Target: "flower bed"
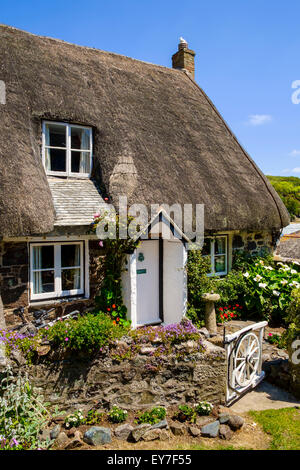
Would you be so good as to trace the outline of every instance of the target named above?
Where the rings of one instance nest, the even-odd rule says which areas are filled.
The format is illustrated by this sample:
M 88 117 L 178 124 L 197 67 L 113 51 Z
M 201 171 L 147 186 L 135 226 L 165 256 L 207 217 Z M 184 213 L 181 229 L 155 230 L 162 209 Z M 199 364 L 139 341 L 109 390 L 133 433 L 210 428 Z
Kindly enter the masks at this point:
M 145 366 L 156 369 L 159 365 L 161 356 L 175 354 L 178 358 L 184 355 L 204 351 L 203 341 L 197 330 L 189 320 L 185 320 L 178 324 L 155 327 L 151 326 L 132 330 L 125 326 L 117 325 L 107 314 L 88 314 L 78 319 L 69 319 L 55 323 L 52 327 L 46 327 L 42 329 L 35 335 L 23 335 L 16 332 L 0 331 L 0 339 L 5 345 L 7 357 L 11 355 L 13 351 L 18 351 L 24 355 L 28 363 L 34 362 L 38 356 L 51 356 L 51 352 L 58 350 L 62 353 L 76 354 L 82 352 L 87 356 L 100 354 L 110 356 L 116 361 L 120 362 L 127 359 L 132 359 L 148 345 L 149 363 Z M 120 341 L 123 336 L 126 341 Z

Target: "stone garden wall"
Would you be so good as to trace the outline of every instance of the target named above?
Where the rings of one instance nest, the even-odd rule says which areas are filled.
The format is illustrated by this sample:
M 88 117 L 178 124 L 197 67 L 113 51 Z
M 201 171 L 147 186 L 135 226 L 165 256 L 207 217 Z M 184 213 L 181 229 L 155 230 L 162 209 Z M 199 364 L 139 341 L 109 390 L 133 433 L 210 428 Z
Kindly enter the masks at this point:
M 19 363 L 19 366 L 14 365 L 14 371 L 28 374 L 30 382 L 37 387 L 47 402 L 67 411 L 77 408 L 88 409 L 94 406 L 108 408 L 115 404 L 128 409 L 135 409 L 158 405 L 168 406 L 185 403 L 192 403 L 207 400 L 215 404 L 224 403 L 224 397 L 226 372 L 225 355 L 225 350 L 204 341 L 206 348 L 204 353 L 195 353 L 185 356 L 179 361 L 174 354 L 161 358 L 159 367 L 153 367 L 150 356 L 146 352 L 138 354 L 133 360 L 124 360 L 118 363 L 108 356 L 101 357 L 88 361 L 77 357 L 29 366 L 24 364 L 20 357 L 15 357 L 15 361 Z

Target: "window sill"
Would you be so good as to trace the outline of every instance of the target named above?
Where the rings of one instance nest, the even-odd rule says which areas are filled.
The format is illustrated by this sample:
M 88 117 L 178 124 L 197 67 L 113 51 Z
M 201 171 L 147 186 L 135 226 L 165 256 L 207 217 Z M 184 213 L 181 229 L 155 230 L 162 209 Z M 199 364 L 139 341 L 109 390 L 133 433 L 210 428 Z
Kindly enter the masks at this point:
M 50 172 L 46 171 L 47 178 L 48 177 L 52 177 L 56 178 L 59 177 L 65 179 L 89 179 L 91 176 L 91 174 L 87 173 L 86 174 L 76 173 L 68 174 L 64 172 Z
M 82 296 L 77 296 L 73 297 L 65 297 L 53 299 L 54 298 L 46 299 L 40 299 L 34 300 L 30 299 L 29 306 L 36 306 L 51 305 L 64 303 L 68 303 L 76 301 L 85 301 L 90 299 L 90 297 Z

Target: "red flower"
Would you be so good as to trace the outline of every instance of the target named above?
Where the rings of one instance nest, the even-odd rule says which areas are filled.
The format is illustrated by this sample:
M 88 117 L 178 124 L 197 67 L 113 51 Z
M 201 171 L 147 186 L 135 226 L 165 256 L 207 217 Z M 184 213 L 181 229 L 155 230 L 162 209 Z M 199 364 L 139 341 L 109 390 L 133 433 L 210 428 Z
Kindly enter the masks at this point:
M 231 306 L 231 305 L 229 305 L 228 307 L 230 310 Z
M 229 314 L 231 315 L 229 316 L 234 317 L 234 314 L 232 313 Z
M 224 318 L 225 317 L 221 314 L 220 316 L 222 320 Z
M 107 307 L 107 311 L 110 311 L 112 309 L 108 308 Z
M 221 307 L 218 309 L 221 311 L 223 311 L 223 308 Z
M 116 307 L 115 303 L 114 305 L 113 303 L 112 308 L 115 309 Z
M 236 307 L 239 307 L 239 304 L 236 304 Z
M 120 318 L 118 316 L 116 320 L 118 323 L 120 320 Z
M 108 198 L 106 197 L 103 199 L 106 201 L 108 201 Z
M 225 312 L 224 317 L 227 318 L 228 318 L 228 316 Z

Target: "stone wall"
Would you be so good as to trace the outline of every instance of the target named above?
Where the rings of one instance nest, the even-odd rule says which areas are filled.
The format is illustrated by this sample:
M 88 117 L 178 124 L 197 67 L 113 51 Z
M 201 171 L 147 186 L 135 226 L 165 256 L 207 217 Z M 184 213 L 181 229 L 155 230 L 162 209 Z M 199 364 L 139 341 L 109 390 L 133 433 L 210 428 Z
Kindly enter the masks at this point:
M 30 382 L 37 387 L 47 402 L 67 411 L 77 408 L 88 409 L 94 406 L 108 408 L 115 404 L 128 409 L 142 408 L 160 404 L 168 406 L 184 403 L 194 403 L 201 400 L 207 400 L 215 404 L 224 402 L 225 381 L 226 373 L 225 352 L 223 348 L 217 347 L 205 342 L 207 346 L 206 353 L 195 353 L 179 360 L 173 355 L 164 358 L 160 367 L 156 370 L 147 366 L 150 357 L 139 354 L 133 359 L 117 362 L 107 356 L 99 357 L 90 361 L 84 360 L 77 357 L 50 363 L 15 367 L 15 373 L 19 370 L 28 373 Z
M 271 253 L 274 250 L 277 238 L 277 234 L 265 231 L 259 232 L 241 232 L 233 234 L 232 245 L 232 249 L 233 253 L 245 251 L 254 255 L 260 255 L 267 252 Z
M 49 309 L 55 306 L 55 310 L 51 315 L 51 320 L 76 310 L 81 312 L 92 305 L 94 297 L 99 291 L 103 277 L 101 258 L 105 255 L 103 249 L 99 247 L 99 242 L 95 240 L 89 240 L 89 271 L 90 293 L 89 299 L 79 298 L 81 297 L 59 300 L 53 303 L 53 300 L 36 306 L 33 302 L 29 306 L 29 248 L 27 242 L 0 242 L 0 293 L 3 304 L 5 322 L 7 327 L 11 327 L 20 323 L 20 318 L 13 313 L 13 310 L 19 307 L 25 307 L 25 320 L 32 321 L 34 310 L 42 308 Z
M 300 336 L 292 341 L 291 341 L 288 348 L 289 354 L 289 363 L 290 385 L 290 390 L 299 401 L 300 399 Z
M 5 313 L 14 308 L 28 305 L 28 250 L 26 242 L 18 243 L 2 243 L 0 245 L 0 290 Z

